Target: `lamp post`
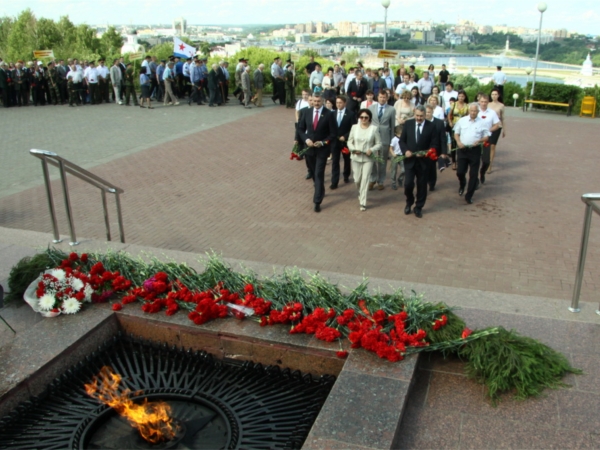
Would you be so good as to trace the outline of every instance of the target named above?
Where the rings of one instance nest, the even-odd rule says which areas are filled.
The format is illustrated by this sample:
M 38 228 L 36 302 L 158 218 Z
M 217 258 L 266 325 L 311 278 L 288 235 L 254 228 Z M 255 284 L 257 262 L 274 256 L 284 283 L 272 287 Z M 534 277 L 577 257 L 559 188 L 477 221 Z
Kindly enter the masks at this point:
M 527 75 L 527 82 L 529 82 L 529 78 L 531 73 L 533 69 L 531 67 L 527 67 L 525 70 L 525 71 Z
M 533 97 L 534 93 L 535 85 L 539 55 L 539 51 L 541 35 L 542 22 L 543 14 L 546 11 L 547 7 L 546 3 L 540 2 L 537 6 L 537 8 L 540 13 L 540 21 L 539 25 L 536 51 L 535 64 L 533 74 L 532 89 L 531 87 L 530 97 Z
M 513 96 L 514 101 L 514 105 L 515 109 L 517 105 L 517 101 L 519 97 L 519 94 L 518 93 L 514 93 Z
M 387 10 L 390 5 L 390 0 L 382 0 L 381 3 L 385 10 L 384 19 L 384 31 L 383 48 L 385 51 L 386 47 L 387 29 Z

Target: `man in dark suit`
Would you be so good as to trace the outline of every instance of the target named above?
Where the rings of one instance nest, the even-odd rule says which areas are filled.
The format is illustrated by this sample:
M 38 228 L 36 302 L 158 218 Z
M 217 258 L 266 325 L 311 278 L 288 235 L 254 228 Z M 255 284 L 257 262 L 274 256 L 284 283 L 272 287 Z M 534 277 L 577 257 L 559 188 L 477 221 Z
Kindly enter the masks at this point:
M 10 71 L 8 69 L 8 65 L 4 61 L 0 61 L 0 92 L 2 96 L 2 102 L 4 107 L 9 107 L 11 102 L 11 97 L 10 93 L 9 88 L 11 77 Z
M 333 111 L 335 115 L 336 129 L 337 137 L 331 146 L 332 154 L 332 176 L 330 189 L 337 189 L 340 176 L 340 158 L 341 154 L 344 161 L 343 178 L 345 183 L 349 183 L 349 178 L 351 171 L 350 153 L 346 154 L 342 153 L 342 148 L 347 147 L 347 143 L 351 128 L 356 122 L 356 116 L 353 112 L 346 110 L 346 98 L 343 96 L 337 96 L 336 101 L 336 110 Z
M 325 193 L 324 179 L 327 160 L 330 153 L 330 146 L 336 137 L 336 126 L 334 113 L 323 107 L 323 100 L 319 92 L 313 95 L 313 108 L 305 113 L 298 125 L 298 129 L 301 140 L 305 143 L 308 148 L 305 156 L 310 169 L 314 175 L 314 195 L 313 199 L 315 212 L 321 212 L 320 206 Z
M 427 104 L 426 109 L 426 120 L 434 124 L 438 139 L 439 146 L 435 147 L 438 158 L 437 163 L 436 161 L 428 160 L 428 182 L 430 191 L 434 191 L 437 179 L 437 169 L 445 170 L 446 166 L 446 159 L 448 151 L 446 134 L 444 121 L 438 118 L 433 117 L 433 106 Z
M 347 109 L 352 112 L 356 115 L 360 107 L 361 102 L 365 99 L 366 92 L 368 89 L 368 83 L 363 79 L 363 75 L 360 70 L 356 69 L 355 74 L 355 78 L 349 83 L 347 91 Z
M 438 142 L 439 138 L 433 123 L 425 120 L 426 110 L 422 105 L 418 105 L 415 109 L 415 114 L 414 119 L 407 120 L 404 125 L 400 139 L 400 148 L 404 156 L 405 177 L 404 188 L 405 186 L 406 206 L 404 210 L 406 215 L 410 214 L 413 204 L 415 204 L 414 212 L 416 217 L 421 218 L 427 195 L 427 182 L 428 162 L 425 157 L 415 155 L 414 152 L 423 151 L 428 151 L 431 147 L 436 148 L 440 145 Z M 415 178 L 417 187 L 416 204 L 414 194 Z

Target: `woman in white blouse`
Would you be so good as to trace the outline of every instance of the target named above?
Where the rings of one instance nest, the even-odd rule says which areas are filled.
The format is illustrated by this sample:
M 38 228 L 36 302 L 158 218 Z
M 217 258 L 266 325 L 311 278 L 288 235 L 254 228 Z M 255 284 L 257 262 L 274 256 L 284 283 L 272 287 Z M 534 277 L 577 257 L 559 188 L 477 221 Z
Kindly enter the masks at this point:
M 359 122 L 351 128 L 350 134 L 348 140 L 348 148 L 351 153 L 352 167 L 353 175 L 359 194 L 359 203 L 361 212 L 366 210 L 367 196 L 369 180 L 373 165 L 373 158 L 374 154 L 380 154 L 382 150 L 382 146 L 379 131 L 377 126 L 371 124 L 372 118 L 372 112 L 368 109 L 360 109 L 358 116 Z
M 441 120 L 445 120 L 445 114 L 443 109 L 439 104 L 439 97 L 434 95 L 431 95 L 428 100 L 428 104 L 432 106 L 433 106 L 434 110 L 433 113 L 433 117 L 437 118 Z

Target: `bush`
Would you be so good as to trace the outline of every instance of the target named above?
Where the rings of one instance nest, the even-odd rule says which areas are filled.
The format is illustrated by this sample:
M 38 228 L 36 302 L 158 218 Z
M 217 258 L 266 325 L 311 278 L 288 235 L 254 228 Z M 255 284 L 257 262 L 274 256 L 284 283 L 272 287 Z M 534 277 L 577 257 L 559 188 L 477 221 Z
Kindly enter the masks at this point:
M 534 95 L 530 99 L 542 101 L 562 103 L 567 103 L 571 102 L 575 105 L 581 96 L 582 98 L 583 90 L 577 86 L 560 84 L 556 83 L 536 82 Z M 563 107 L 544 105 L 536 105 L 536 108 L 554 110 L 563 110 Z M 530 92 L 532 83 L 528 81 L 526 89 L 526 92 Z

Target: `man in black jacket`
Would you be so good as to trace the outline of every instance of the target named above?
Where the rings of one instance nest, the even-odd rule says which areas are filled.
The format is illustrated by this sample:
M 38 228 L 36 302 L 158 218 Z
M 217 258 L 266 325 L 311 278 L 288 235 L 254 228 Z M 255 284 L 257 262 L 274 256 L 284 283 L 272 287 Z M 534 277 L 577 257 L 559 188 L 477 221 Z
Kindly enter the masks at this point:
M 324 179 L 327 160 L 330 153 L 330 146 L 336 137 L 336 125 L 333 112 L 330 111 L 323 107 L 323 100 L 320 94 L 316 93 L 313 96 L 313 103 L 314 107 L 306 112 L 298 124 L 298 130 L 301 140 L 305 143 L 308 148 L 305 156 L 310 169 L 314 175 L 314 193 L 313 200 L 315 212 L 321 212 L 320 206 L 325 193 Z
M 404 124 L 400 140 L 400 148 L 404 157 L 405 177 L 404 188 L 405 186 L 406 205 L 404 211 L 406 215 L 410 214 L 413 204 L 415 205 L 414 212 L 416 217 L 421 218 L 427 195 L 427 184 L 428 162 L 425 157 L 415 155 L 415 152 L 427 151 L 431 148 L 439 148 L 438 135 L 435 125 L 425 119 L 426 111 L 422 105 L 418 105 L 415 109 L 415 114 L 414 119 L 407 120 Z M 416 204 L 413 191 L 415 186 L 415 177 L 417 188 Z
M 433 117 L 433 106 L 427 104 L 426 109 L 426 120 L 434 124 L 436 132 L 438 136 L 438 142 L 439 146 L 435 147 L 438 158 L 438 161 L 428 160 L 428 182 L 430 191 L 434 191 L 437 179 L 437 169 L 444 170 L 446 167 L 446 158 L 448 151 L 447 144 L 447 140 L 444 121 L 438 118 Z
M 356 123 L 356 116 L 353 112 L 346 110 L 346 98 L 343 96 L 337 96 L 336 101 L 336 110 L 334 110 L 336 126 L 336 138 L 331 146 L 332 154 L 332 173 L 330 190 L 337 189 L 340 176 L 340 157 L 342 156 L 344 161 L 343 178 L 345 183 L 349 183 L 349 179 L 351 171 L 350 153 L 342 153 L 342 148 L 347 147 L 347 143 L 352 126 Z

